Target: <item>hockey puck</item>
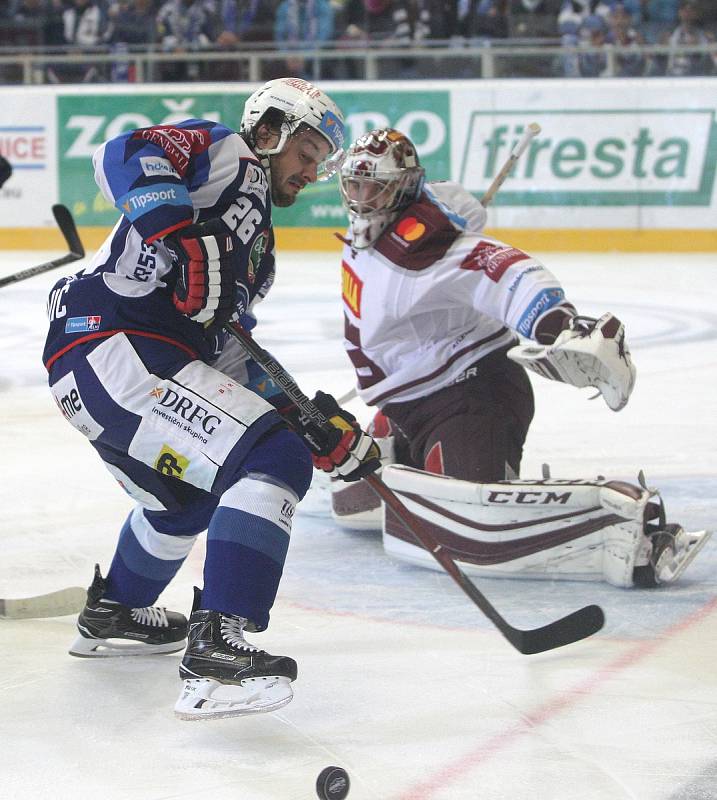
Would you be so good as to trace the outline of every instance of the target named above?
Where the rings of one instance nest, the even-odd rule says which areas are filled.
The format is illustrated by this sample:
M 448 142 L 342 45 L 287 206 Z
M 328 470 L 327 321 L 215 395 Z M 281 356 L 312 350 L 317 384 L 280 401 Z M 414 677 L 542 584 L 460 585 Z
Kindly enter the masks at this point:
M 348 774 L 343 768 L 336 766 L 328 766 L 322 770 L 317 779 L 316 784 L 316 790 L 318 795 L 321 800 L 343 800 L 347 797 L 350 786 L 350 782 Z

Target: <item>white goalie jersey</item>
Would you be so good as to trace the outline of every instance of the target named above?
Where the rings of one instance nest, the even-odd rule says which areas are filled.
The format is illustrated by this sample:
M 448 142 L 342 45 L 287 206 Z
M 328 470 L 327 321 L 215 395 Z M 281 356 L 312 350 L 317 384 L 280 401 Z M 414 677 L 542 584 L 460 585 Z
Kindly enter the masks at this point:
M 345 316 L 345 346 L 357 373 L 359 395 L 367 404 L 382 407 L 385 403 L 417 399 L 459 380 L 472 365 L 491 352 L 518 343 L 516 332 L 530 339 L 537 321 L 546 311 L 564 300 L 564 291 L 555 276 L 545 266 L 529 254 L 480 233 L 486 216 L 482 206 L 459 184 L 445 182 L 428 184 L 416 202 L 405 209 L 369 250 L 354 250 L 347 241 L 342 258 L 342 288 Z

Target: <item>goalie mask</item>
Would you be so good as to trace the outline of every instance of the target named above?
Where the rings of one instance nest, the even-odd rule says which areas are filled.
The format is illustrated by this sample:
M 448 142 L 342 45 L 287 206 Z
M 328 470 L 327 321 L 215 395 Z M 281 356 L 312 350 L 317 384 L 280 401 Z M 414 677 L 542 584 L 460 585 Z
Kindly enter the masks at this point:
M 371 246 L 397 217 L 401 211 L 419 196 L 424 180 L 424 169 L 420 166 L 415 146 L 405 135 L 391 128 L 370 131 L 355 141 L 348 151 L 340 172 L 340 189 L 343 203 L 348 212 L 353 248 L 362 249 Z
M 302 130 L 308 128 L 320 134 L 329 144 L 329 155 L 318 167 L 319 180 L 327 180 L 337 172 L 345 156 L 344 147 L 345 133 L 342 113 L 336 104 L 322 91 L 312 84 L 300 78 L 288 77 L 269 81 L 249 97 L 245 104 L 240 125 L 240 133 L 258 156 L 260 156 L 270 182 L 269 157 L 282 151 L 290 137 Z M 263 123 L 279 133 L 279 140 L 273 148 L 263 148 L 257 146 L 256 134 L 258 126 Z

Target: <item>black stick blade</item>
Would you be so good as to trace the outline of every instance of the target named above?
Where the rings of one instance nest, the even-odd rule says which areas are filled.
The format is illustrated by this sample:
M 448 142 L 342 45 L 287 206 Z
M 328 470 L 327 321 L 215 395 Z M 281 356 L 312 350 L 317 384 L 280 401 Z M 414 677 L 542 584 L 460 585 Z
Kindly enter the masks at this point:
M 56 204 L 52 206 L 52 212 L 56 222 L 65 239 L 71 253 L 80 258 L 85 257 L 85 251 L 80 239 L 74 220 L 70 211 L 67 207 L 61 204 Z
M 602 609 L 595 604 L 584 607 L 540 628 L 526 630 L 513 627 L 497 610 L 470 579 L 442 549 L 438 548 L 433 554 L 467 594 L 512 646 L 522 654 L 529 655 L 547 651 L 579 641 L 592 635 L 603 627 L 605 619 Z M 414 518 L 414 523 L 420 522 Z
M 527 655 L 540 653 L 570 644 L 593 635 L 603 627 L 605 619 L 602 609 L 598 606 L 593 604 L 584 607 L 552 623 L 540 628 L 528 630 L 519 630 L 514 628 L 508 631 L 502 631 L 508 640 L 522 653 Z

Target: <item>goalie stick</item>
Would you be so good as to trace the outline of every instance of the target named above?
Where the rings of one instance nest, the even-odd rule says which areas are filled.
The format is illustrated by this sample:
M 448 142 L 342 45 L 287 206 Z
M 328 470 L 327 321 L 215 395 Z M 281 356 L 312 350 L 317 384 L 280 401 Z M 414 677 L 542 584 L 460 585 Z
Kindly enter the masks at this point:
M 500 171 L 482 197 L 480 202 L 484 206 L 488 205 L 504 182 L 515 165 L 532 140 L 541 131 L 540 124 L 533 122 L 528 125 L 521 139 L 517 142 Z
M 480 609 L 514 648 L 523 654 L 534 654 L 554 649 L 583 639 L 599 631 L 604 626 L 604 613 L 598 605 L 588 605 L 566 616 L 539 628 L 525 630 L 514 627 L 508 623 L 458 566 L 449 553 L 438 544 L 433 536 L 423 525 L 401 502 L 398 497 L 373 473 L 364 478 L 409 529 L 420 543 L 442 566 L 466 594 Z M 326 426 L 327 419 L 301 390 L 286 370 L 245 331 L 240 326 L 227 323 L 223 328 L 238 341 L 249 355 L 260 365 L 302 412 L 318 426 Z
M 41 595 L 22 598 L 6 599 L 0 599 L 0 619 L 6 619 L 10 620 L 61 616 L 79 613 L 85 605 L 87 597 L 87 590 L 80 587 L 70 587 Z
M 541 130 L 540 125 L 534 122 L 529 124 L 522 137 L 516 144 L 499 172 L 489 187 L 480 199 L 480 202 L 485 208 L 491 203 L 494 197 L 519 159 L 527 148 L 530 142 Z M 337 399 L 337 403 L 341 406 L 358 396 L 357 388 L 353 387 L 348 392 Z
M 66 206 L 60 204 L 52 205 L 52 213 L 69 249 L 68 253 L 61 257 L 15 273 L 11 275 L 0 278 L 0 288 L 57 268 L 64 265 L 84 258 L 85 251 L 80 239 L 72 214 Z

